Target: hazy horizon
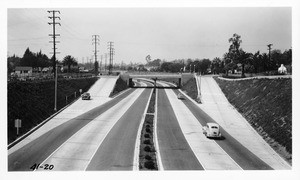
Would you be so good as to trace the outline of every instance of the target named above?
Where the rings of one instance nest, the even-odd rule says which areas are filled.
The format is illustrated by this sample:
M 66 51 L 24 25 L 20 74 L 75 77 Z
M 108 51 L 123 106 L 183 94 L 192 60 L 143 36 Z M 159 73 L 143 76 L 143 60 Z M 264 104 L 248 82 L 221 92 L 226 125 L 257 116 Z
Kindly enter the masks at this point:
M 76 58 L 80 63 L 85 62 L 93 56 L 92 35 L 100 35 L 100 44 L 98 47 L 98 61 L 102 55 L 108 52 L 106 43 L 110 41 L 114 42 L 115 54 L 114 59 L 116 63 L 134 63 L 138 62 L 145 63 L 145 56 L 150 55 L 152 60 L 157 58 L 168 61 L 179 59 L 197 59 L 222 57 L 224 53 L 228 51 L 229 45 L 228 39 L 235 33 L 241 35 L 242 42 L 241 46 L 245 51 L 253 53 L 257 51 L 264 52 L 268 52 L 267 44 L 273 44 L 272 49 L 278 49 L 283 51 L 292 47 L 292 25 L 291 8 L 287 7 L 266 7 L 262 8 L 258 7 L 227 8 L 223 7 L 213 7 L 209 8 L 86 8 L 80 9 L 76 8 L 57 8 L 62 13 L 57 15 L 62 19 L 60 20 L 61 26 L 56 26 L 56 33 L 61 35 L 57 40 L 61 42 L 57 44 L 58 51 L 57 59 L 62 60 L 66 55 L 70 55 Z M 9 8 L 8 11 L 7 27 L 8 55 L 16 54 L 17 56 L 22 57 L 27 47 L 34 52 L 41 51 L 49 57 L 51 57 L 52 47 L 51 38 L 47 35 L 52 34 L 52 26 L 48 25 L 50 14 L 46 11 L 54 9 L 29 8 L 15 9 Z

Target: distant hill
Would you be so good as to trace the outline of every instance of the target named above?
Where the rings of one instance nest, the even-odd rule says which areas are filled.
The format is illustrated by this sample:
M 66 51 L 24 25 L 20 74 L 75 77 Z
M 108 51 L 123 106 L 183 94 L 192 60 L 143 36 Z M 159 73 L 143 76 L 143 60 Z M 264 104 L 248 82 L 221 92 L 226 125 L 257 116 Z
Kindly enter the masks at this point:
M 238 81 L 231 81 L 221 80 L 215 76 L 215 79 L 231 104 L 237 108 L 237 109 L 257 131 L 273 148 L 275 150 L 291 163 L 292 157 L 292 78 L 276 79 L 257 79 Z

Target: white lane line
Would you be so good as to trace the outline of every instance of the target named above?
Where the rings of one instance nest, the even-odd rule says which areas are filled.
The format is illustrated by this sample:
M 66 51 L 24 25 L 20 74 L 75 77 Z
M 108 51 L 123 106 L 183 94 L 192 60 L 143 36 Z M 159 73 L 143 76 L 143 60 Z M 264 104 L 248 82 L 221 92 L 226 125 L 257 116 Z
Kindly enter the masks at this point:
M 156 151 L 158 170 L 164 171 L 164 168 L 162 163 L 160 151 L 159 146 L 158 140 L 157 129 L 157 111 L 158 107 L 157 109 L 158 95 L 158 89 L 156 89 L 155 105 L 155 109 L 154 124 L 154 134 L 153 134 L 156 150 Z
M 89 123 L 87 124 L 80 129 L 69 138 L 54 151 L 41 163 L 39 164 L 43 165 L 46 162 L 57 152 L 64 146 L 73 138 L 76 137 L 77 134 L 82 133 L 87 125 L 89 125 Z M 136 100 L 139 94 L 140 96 L 141 92 L 134 95 L 134 93 L 131 94 L 127 97 L 123 99 L 123 100 L 112 107 L 109 109 L 117 109 L 115 108 L 119 105 L 118 104 L 122 103 L 123 105 L 123 103 L 128 101 L 129 98 L 130 100 L 134 99 Z M 89 161 L 90 162 L 92 158 L 96 152 L 97 150 L 100 146 L 103 140 L 109 132 L 113 126 L 113 124 L 110 129 L 106 132 L 106 135 L 102 139 L 100 143 L 97 147 L 96 150 L 93 155 Z M 102 114 L 94 119 L 94 120 L 100 118 L 106 113 L 104 113 Z M 89 163 L 86 165 L 88 166 Z M 86 169 L 85 167 L 84 171 Z M 117 121 L 116 119 L 116 121 L 115 124 Z
M 135 171 L 139 171 L 139 157 L 140 147 L 141 133 L 142 129 L 145 119 L 147 111 L 150 101 L 153 91 L 153 89 L 152 89 L 144 111 L 143 116 L 142 114 L 142 119 L 140 121 L 139 127 L 137 133 L 135 147 L 134 153 L 133 166 L 133 170 Z

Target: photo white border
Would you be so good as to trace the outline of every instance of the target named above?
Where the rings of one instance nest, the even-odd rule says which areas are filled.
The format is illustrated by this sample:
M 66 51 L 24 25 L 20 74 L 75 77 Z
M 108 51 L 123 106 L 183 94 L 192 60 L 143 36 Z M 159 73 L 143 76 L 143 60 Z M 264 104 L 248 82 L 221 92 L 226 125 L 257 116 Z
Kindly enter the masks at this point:
M 300 20 L 300 3 L 295 0 L 255 0 L 250 1 L 240 0 L 207 0 L 203 1 L 189 0 L 129 0 L 1 0 L 0 5 L 0 20 L 1 24 L 0 33 L 0 37 L 1 79 L 1 116 L 0 133 L 1 131 L 0 142 L 0 151 L 2 155 L 0 163 L 0 179 L 52 179 L 86 179 L 90 178 L 105 179 L 138 179 L 142 180 L 165 179 L 217 179 L 219 180 L 228 179 L 232 180 L 237 179 L 281 179 L 300 179 L 299 152 L 299 139 L 300 135 L 299 131 L 300 127 L 299 116 L 299 96 L 297 92 L 299 92 L 299 72 L 298 70 L 300 57 L 299 54 L 299 45 L 300 39 L 299 34 L 300 30 L 299 26 Z M 121 172 L 123 171 L 111 172 L 107 171 L 103 172 L 55 172 L 43 173 L 37 172 L 33 173 L 29 172 L 7 172 L 7 121 L 7 82 L 6 75 L 7 67 L 6 63 L 7 53 L 7 8 L 47 8 L 51 9 L 64 8 L 109 8 L 107 7 L 120 8 L 125 8 L 134 7 L 138 8 L 151 7 L 167 7 L 171 8 L 176 7 L 292 7 L 292 31 L 293 67 L 293 137 L 293 161 L 292 170 L 252 171 L 175 171 L 153 172 Z

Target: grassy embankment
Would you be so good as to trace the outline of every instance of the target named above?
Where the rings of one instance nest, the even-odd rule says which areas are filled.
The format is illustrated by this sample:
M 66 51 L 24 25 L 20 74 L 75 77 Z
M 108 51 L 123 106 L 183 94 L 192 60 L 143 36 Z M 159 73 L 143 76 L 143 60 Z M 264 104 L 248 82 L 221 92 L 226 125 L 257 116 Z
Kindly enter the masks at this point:
M 7 84 L 8 90 L 8 116 L 7 120 L 8 126 L 8 144 L 15 140 L 17 138 L 16 133 L 16 128 L 14 127 L 14 123 L 15 119 L 22 119 L 22 126 L 19 130 L 19 136 L 27 132 L 37 125 L 50 116 L 55 113 L 54 110 L 54 81 L 45 81 L 43 82 L 11 82 Z M 57 110 L 59 110 L 66 105 L 71 102 L 75 99 L 75 91 L 79 97 L 79 89 L 82 89 L 83 92 L 87 91 L 96 81 L 99 78 L 85 78 L 83 79 L 69 79 L 67 80 L 63 79 L 58 81 L 57 100 Z M 67 103 L 66 100 L 66 95 L 67 97 Z
M 124 90 L 128 88 L 127 82 L 120 77 L 119 77 L 116 82 L 115 86 L 113 90 L 110 94 L 109 97 L 112 97 L 118 94 Z
M 184 84 L 183 85 L 181 89 L 184 92 L 189 96 L 196 101 L 197 99 L 198 92 L 197 87 L 196 81 L 195 78 L 192 78 L 189 80 Z
M 270 144 L 272 148 L 276 151 L 289 162 L 292 163 L 292 79 L 258 79 L 238 81 L 228 81 L 215 78 L 217 82 L 231 104 L 237 108 L 237 109 L 266 141 Z

